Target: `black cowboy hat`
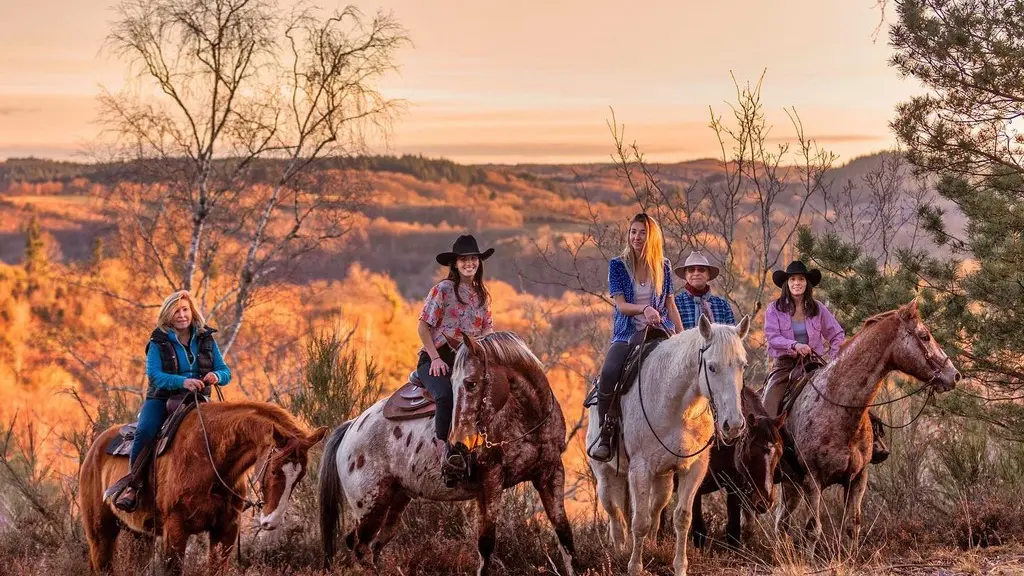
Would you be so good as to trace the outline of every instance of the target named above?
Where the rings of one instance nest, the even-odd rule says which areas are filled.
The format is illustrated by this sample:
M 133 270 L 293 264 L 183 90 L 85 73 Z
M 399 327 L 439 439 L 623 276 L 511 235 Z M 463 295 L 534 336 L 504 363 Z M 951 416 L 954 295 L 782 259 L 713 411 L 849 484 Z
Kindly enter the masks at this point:
M 772 277 L 773 281 L 776 286 L 781 288 L 787 281 L 790 276 L 795 275 L 802 275 L 806 277 L 808 282 L 811 286 L 817 286 L 820 282 L 822 278 L 821 272 L 817 269 L 808 269 L 803 262 L 796 260 L 789 264 L 785 271 L 777 270 L 773 272 Z
M 479 249 L 476 239 L 471 235 L 461 235 L 455 241 L 453 245 L 452 251 L 440 253 L 436 257 L 436 261 L 443 266 L 449 266 L 453 265 L 458 257 L 463 256 L 478 256 L 482 262 L 491 256 L 494 252 L 494 248 L 490 248 L 482 252 Z

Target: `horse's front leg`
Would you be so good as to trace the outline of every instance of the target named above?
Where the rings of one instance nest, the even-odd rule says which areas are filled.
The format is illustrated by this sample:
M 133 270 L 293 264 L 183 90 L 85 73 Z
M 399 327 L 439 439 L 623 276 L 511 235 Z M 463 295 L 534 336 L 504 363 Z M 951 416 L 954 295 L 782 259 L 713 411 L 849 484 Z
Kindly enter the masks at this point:
M 574 575 L 573 562 L 575 550 L 572 530 L 565 510 L 563 498 L 564 490 L 564 470 L 560 460 L 554 463 L 532 481 L 539 494 L 547 516 L 558 538 L 565 574 Z
M 809 540 L 808 553 L 812 559 L 816 551 L 816 547 L 822 534 L 822 528 L 820 519 L 821 497 L 821 489 L 814 477 L 810 474 L 807 474 L 804 479 L 803 484 L 804 491 L 810 511 L 810 515 L 806 527 L 806 535 Z
M 657 540 L 661 533 L 661 528 L 662 512 L 667 506 L 672 497 L 674 487 L 675 475 L 674 469 L 673 472 L 657 476 L 653 479 L 652 488 L 651 504 L 652 524 L 652 536 Z
M 165 519 L 163 527 L 163 561 L 165 568 L 165 574 L 172 575 L 177 575 L 181 573 L 189 536 L 180 517 L 176 514 L 172 514 Z
M 495 527 L 493 505 L 499 501 L 502 490 L 502 484 L 500 470 L 485 470 L 481 490 L 477 499 L 479 512 L 478 517 L 478 552 L 480 560 L 477 576 L 484 576 L 489 574 L 491 558 L 496 542 L 496 525 Z
M 223 524 L 217 526 L 210 530 L 209 535 L 208 572 L 211 576 L 219 573 L 229 560 L 231 553 L 235 548 L 239 532 L 239 515 L 232 510 L 227 518 L 223 520 Z
M 691 510 L 691 533 L 693 541 L 693 545 L 698 548 L 704 548 L 707 538 L 707 529 L 704 520 L 702 506 L 702 497 L 699 493 L 694 496 L 693 504 Z
M 856 555 L 859 545 L 859 540 L 861 525 L 861 506 L 868 482 L 868 469 L 865 465 L 860 472 L 853 479 L 845 491 L 845 517 L 850 524 L 848 527 L 847 533 L 850 543 L 850 551 L 851 557 Z
M 792 517 L 800 503 L 802 493 L 799 485 L 789 479 L 784 479 L 782 483 L 783 487 L 783 505 L 778 508 L 776 522 L 776 531 L 779 536 L 788 536 L 791 540 L 795 541 L 791 526 L 791 521 Z
M 726 488 L 727 516 L 727 541 L 729 545 L 735 548 L 740 548 L 741 542 L 742 522 L 741 515 L 744 508 L 741 495 L 736 492 L 733 488 Z
M 673 518 L 676 534 L 676 546 L 673 564 L 675 576 L 685 576 L 688 568 L 687 549 L 687 538 L 692 518 L 691 512 L 694 500 L 707 471 L 709 460 L 709 453 L 705 452 L 695 458 L 690 460 L 689 467 L 679 471 L 678 500 Z

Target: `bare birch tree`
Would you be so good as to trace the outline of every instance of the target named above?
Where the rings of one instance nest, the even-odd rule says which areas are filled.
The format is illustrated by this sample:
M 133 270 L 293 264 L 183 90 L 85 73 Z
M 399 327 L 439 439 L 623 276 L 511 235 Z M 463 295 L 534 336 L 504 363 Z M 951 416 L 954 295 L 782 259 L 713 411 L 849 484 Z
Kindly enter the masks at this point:
M 123 0 L 107 42 L 112 53 L 129 64 L 132 81 L 120 94 L 105 92 L 100 99 L 104 128 L 113 141 L 113 158 L 124 162 L 125 178 L 110 192 L 109 205 L 118 218 L 121 249 L 142 286 L 158 296 L 176 288 L 196 292 L 207 312 L 227 332 L 221 347 L 230 351 L 244 325 L 247 311 L 268 281 L 286 274 L 306 255 L 347 234 L 354 208 L 369 197 L 364 183 L 347 175 L 338 159 L 365 152 L 372 136 L 386 136 L 401 103 L 384 97 L 375 85 L 394 66 L 397 50 L 408 42 L 406 32 L 389 14 L 379 13 L 369 20 L 352 6 L 323 17 L 306 6 L 287 14 L 275 0 Z

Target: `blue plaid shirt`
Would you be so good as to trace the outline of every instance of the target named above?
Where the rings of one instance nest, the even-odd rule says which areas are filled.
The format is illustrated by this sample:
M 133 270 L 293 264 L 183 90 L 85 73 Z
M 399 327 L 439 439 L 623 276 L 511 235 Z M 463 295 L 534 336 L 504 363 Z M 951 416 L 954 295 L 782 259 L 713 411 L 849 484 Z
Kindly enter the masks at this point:
M 684 329 L 690 329 L 695 327 L 700 314 L 697 299 L 684 289 L 684 290 L 675 296 L 675 302 L 680 314 Z M 710 292 L 705 296 L 711 309 L 713 316 L 712 321 L 721 324 L 735 325 L 736 321 L 731 307 L 724 298 L 711 295 Z
M 622 295 L 628 303 L 636 305 L 633 280 L 620 256 L 610 260 L 608 278 L 610 293 L 613 298 L 618 295 Z M 669 260 L 664 259 L 664 279 L 660 297 L 652 294 L 652 301 L 648 303 L 657 310 L 663 319 L 665 328 L 671 333 L 675 329 L 667 313 L 667 305 L 668 297 L 673 291 L 671 266 Z M 614 318 L 612 342 L 627 342 L 637 330 L 631 316 L 622 313 L 617 306 L 614 311 Z

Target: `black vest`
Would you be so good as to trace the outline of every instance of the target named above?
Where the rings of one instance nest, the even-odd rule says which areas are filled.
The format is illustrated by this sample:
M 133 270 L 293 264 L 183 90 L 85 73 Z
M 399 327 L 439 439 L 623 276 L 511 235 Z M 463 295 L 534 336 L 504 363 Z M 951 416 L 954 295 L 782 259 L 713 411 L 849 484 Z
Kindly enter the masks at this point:
M 164 330 L 157 328 L 152 332 L 150 340 L 145 347 L 148 355 L 149 346 L 155 344 L 159 348 L 162 370 L 163 372 L 176 375 L 180 373 L 178 357 L 174 346 L 168 335 Z M 213 352 L 214 340 L 213 335 L 217 330 L 207 326 L 196 335 L 198 353 L 196 359 L 199 373 L 197 378 L 202 379 L 207 374 L 213 371 Z M 172 392 L 158 389 L 151 381 L 146 398 L 163 398 L 171 396 Z M 209 386 L 207 385 L 203 392 L 205 395 L 209 395 Z M 182 346 L 187 348 L 188 343 L 182 343 Z

